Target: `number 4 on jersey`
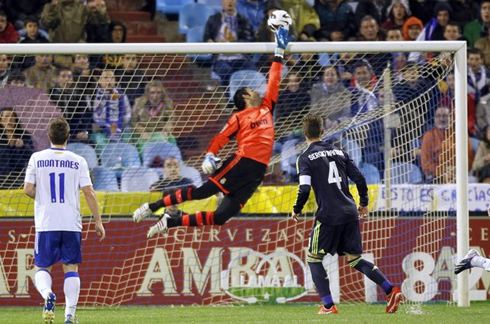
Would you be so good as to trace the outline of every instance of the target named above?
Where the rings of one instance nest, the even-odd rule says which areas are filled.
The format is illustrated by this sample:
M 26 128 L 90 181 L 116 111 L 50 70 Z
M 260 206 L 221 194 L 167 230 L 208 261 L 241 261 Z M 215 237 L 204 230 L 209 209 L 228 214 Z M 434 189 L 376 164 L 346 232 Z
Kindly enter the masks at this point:
M 336 183 L 338 188 L 341 189 L 341 185 L 342 179 L 339 174 L 338 169 L 336 165 L 335 161 L 331 161 L 330 163 L 329 161 L 329 169 L 328 182 L 329 184 Z

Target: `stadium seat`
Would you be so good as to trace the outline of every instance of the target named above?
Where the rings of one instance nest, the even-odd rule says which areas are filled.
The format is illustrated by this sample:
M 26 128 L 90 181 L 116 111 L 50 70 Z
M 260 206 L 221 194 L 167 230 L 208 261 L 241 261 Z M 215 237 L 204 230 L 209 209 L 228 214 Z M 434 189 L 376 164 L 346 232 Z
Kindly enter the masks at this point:
M 411 163 L 403 162 L 393 162 L 391 170 L 391 184 L 408 184 L 406 183 L 414 184 L 423 183 L 423 178 L 422 173 L 418 166 Z
M 376 167 L 372 164 L 361 162 L 360 165 L 360 170 L 363 174 L 366 180 L 367 185 L 368 184 L 377 184 L 381 183 L 381 179 L 379 171 Z
M 262 73 L 252 70 L 241 70 L 233 73 L 230 79 L 229 91 L 230 97 L 230 101 L 232 100 L 235 93 L 239 88 L 245 87 L 249 87 L 254 90 L 258 92 L 260 96 L 264 96 L 267 88 L 267 82 L 266 78 Z
M 143 162 L 143 166 L 147 167 L 147 168 L 151 167 L 156 157 L 159 156 L 164 160 L 168 157 L 174 157 L 182 161 L 182 155 L 178 147 L 174 144 L 167 142 L 154 142 L 146 144 L 143 150 L 143 157 L 142 155 Z
M 214 9 L 215 12 L 220 12 L 222 9 L 222 0 L 197 0 L 197 3 L 200 3 L 205 4 Z
M 202 184 L 202 178 L 200 172 L 195 168 L 190 166 L 184 165 L 182 165 L 180 174 L 182 177 L 190 179 L 195 187 L 200 187 Z
M 93 186 L 95 191 L 119 191 L 118 183 L 117 181 L 116 172 L 108 168 L 102 167 L 97 167 L 92 170 L 93 180 Z
M 211 15 L 215 14 L 215 10 L 209 6 L 205 4 L 201 3 L 191 3 L 186 5 L 180 9 L 179 18 L 179 34 L 187 34 L 191 28 L 200 26 L 204 27 L 208 19 Z M 202 36 L 201 41 L 202 43 Z M 204 35 L 204 29 L 203 32 Z
M 203 41 L 204 30 L 204 26 L 198 26 L 191 28 L 187 33 L 187 42 L 190 43 L 202 43 Z M 201 61 L 207 61 L 211 60 L 213 55 L 211 54 L 189 54 L 188 56 L 196 58 L 196 60 Z
M 343 140 L 342 141 L 342 146 L 344 150 L 348 153 L 350 158 L 354 161 L 355 165 L 359 167 L 362 160 L 362 151 L 359 145 L 356 140 L 345 139 Z
M 137 149 L 133 145 L 126 143 L 108 143 L 104 148 L 101 153 L 100 159 L 101 161 L 101 165 L 108 168 L 122 168 L 137 167 L 141 166 L 141 163 Z
M 87 162 L 89 169 L 92 169 L 98 166 L 98 160 L 95 149 L 89 145 L 88 144 L 80 143 L 69 143 L 67 146 L 67 150 L 77 154 L 83 157 L 84 157 Z
M 123 171 L 121 179 L 121 192 L 149 192 L 149 189 L 152 184 L 159 180 L 159 177 L 156 170 L 150 168 L 142 167 L 132 167 L 134 168 L 129 168 Z
M 156 7 L 156 9 L 164 14 L 177 14 L 180 12 L 181 8 L 188 4 L 194 3 L 194 0 L 157 0 Z

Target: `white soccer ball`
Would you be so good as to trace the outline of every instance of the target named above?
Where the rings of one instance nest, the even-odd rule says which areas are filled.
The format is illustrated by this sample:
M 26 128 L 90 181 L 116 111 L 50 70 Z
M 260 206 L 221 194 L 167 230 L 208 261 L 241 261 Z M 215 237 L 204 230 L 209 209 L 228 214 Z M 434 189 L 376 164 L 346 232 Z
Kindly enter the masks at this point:
M 282 10 L 274 10 L 269 17 L 268 21 L 268 25 L 272 32 L 274 32 L 278 30 L 281 25 L 284 29 L 289 30 L 290 25 L 292 25 L 292 21 L 291 17 L 286 11 Z

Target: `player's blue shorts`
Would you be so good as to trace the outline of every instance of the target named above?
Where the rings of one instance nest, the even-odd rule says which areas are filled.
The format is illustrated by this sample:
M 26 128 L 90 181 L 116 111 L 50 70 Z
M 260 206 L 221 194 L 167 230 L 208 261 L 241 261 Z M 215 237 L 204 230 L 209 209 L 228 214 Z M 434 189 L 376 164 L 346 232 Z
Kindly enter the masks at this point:
M 333 255 L 336 253 L 340 256 L 345 254 L 362 255 L 362 240 L 359 225 L 359 221 L 357 220 L 345 224 L 337 225 L 327 225 L 315 219 L 315 225 L 310 234 L 309 247 L 308 251 L 313 254 L 322 254 L 324 255 L 329 254 Z
M 81 232 L 65 231 L 48 231 L 44 232 L 36 232 L 34 257 L 36 266 L 44 268 L 50 267 L 60 260 L 64 264 L 78 264 L 82 263 L 81 242 Z

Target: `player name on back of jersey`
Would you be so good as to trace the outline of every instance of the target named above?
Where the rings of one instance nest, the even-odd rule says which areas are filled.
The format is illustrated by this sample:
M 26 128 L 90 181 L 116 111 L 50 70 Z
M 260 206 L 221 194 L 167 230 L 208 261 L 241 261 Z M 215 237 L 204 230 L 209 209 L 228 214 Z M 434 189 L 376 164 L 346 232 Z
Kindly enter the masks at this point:
M 344 154 L 342 150 L 336 149 L 332 149 L 334 150 L 326 150 L 315 152 L 311 154 L 307 155 L 310 160 L 314 160 L 318 158 L 330 156 L 336 156 L 334 155 L 344 156 Z
M 75 169 L 75 170 L 79 169 L 79 162 L 67 160 L 47 159 L 43 159 L 45 160 L 41 160 L 37 161 L 37 166 L 38 168 L 47 167 L 66 168 Z

